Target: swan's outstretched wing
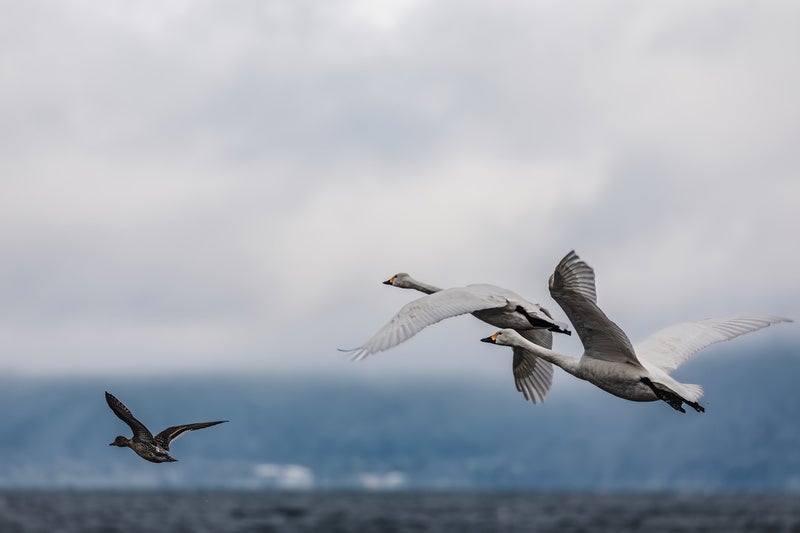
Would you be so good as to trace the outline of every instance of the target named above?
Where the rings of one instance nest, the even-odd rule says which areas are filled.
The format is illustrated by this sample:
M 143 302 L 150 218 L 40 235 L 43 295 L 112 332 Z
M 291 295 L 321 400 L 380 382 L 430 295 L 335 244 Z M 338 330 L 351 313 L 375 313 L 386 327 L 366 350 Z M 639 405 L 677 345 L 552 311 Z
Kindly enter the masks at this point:
M 537 403 L 537 397 L 543 403 L 552 384 L 553 370 L 552 364 L 542 359 L 531 352 L 519 347 L 513 347 L 513 361 L 512 368 L 516 387 L 524 396 L 526 400 Z M 528 340 L 549 349 L 552 345 L 552 334 L 549 330 L 537 329 L 519 331 L 520 334 Z
M 153 437 L 149 430 L 137 419 L 133 416 L 131 412 L 124 404 L 111 394 L 106 391 L 105 396 L 108 405 L 117 416 L 131 428 L 134 438 L 146 440 L 151 440 Z
M 652 334 L 635 346 L 636 355 L 642 360 L 655 365 L 666 372 L 673 371 L 696 352 L 714 343 L 732 339 L 746 333 L 756 331 L 772 324 L 792 321 L 785 318 L 773 316 L 744 315 L 720 318 L 708 318 L 700 321 L 679 323 L 662 329 Z
M 502 307 L 507 303 L 506 298 L 493 293 L 480 286 L 470 286 L 445 289 L 410 302 L 401 308 L 397 314 L 371 338 L 360 347 L 348 351 L 353 353 L 352 358 L 357 361 L 371 354 L 386 350 L 405 341 L 426 327 L 448 318 L 481 310 Z
M 555 277 L 558 282 L 558 287 L 563 291 L 568 291 L 589 301 L 595 304 L 597 303 L 595 276 L 593 269 L 578 256 L 574 250 L 568 253 L 559 263 L 550 279 L 550 289 L 552 294 Z
M 628 338 L 621 328 L 608 318 L 596 304 L 596 294 L 594 272 L 591 267 L 579 258 L 575 252 L 571 250 L 559 263 L 549 280 L 549 288 L 551 296 L 561 307 L 578 333 L 584 347 L 586 356 L 607 361 L 640 364 L 636 357 L 634 350 Z
M 162 431 L 153 438 L 164 450 L 169 450 L 169 445 L 172 440 L 174 440 L 186 432 L 204 428 L 223 423 L 228 421 L 212 421 L 214 422 L 195 423 L 170 427 Z

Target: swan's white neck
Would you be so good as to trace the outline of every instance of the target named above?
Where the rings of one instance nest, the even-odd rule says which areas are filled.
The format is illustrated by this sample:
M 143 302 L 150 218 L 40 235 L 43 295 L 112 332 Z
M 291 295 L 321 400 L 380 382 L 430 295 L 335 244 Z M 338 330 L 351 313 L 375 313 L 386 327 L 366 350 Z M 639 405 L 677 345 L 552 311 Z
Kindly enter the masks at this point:
M 410 277 L 408 281 L 408 288 L 417 290 L 426 294 L 430 294 L 441 291 L 441 288 L 418 281 Z
M 547 361 L 558 366 L 567 372 L 577 377 L 580 377 L 578 372 L 579 362 L 579 358 L 565 355 L 543 347 L 521 337 L 515 340 L 515 345 L 520 348 L 527 350 Z

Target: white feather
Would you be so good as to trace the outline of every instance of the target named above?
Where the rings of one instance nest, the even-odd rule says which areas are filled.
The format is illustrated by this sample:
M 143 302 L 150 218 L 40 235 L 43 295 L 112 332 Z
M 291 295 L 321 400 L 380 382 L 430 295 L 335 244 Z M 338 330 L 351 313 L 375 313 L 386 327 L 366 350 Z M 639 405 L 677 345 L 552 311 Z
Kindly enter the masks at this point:
M 729 317 L 712 318 L 691 322 L 685 322 L 666 327 L 652 334 L 634 346 L 637 357 L 650 363 L 668 372 L 673 371 L 694 354 L 704 348 L 715 343 L 732 339 L 746 333 L 756 331 L 772 324 L 792 321 L 783 317 L 752 315 L 742 315 Z
M 507 305 L 507 298 L 498 294 L 489 285 L 472 285 L 465 287 L 459 287 L 442 290 L 415 300 L 402 307 L 389 322 L 360 347 L 353 350 L 353 359 L 361 359 L 371 354 L 386 350 L 407 340 L 426 327 L 445 319 L 486 309 L 501 308 Z

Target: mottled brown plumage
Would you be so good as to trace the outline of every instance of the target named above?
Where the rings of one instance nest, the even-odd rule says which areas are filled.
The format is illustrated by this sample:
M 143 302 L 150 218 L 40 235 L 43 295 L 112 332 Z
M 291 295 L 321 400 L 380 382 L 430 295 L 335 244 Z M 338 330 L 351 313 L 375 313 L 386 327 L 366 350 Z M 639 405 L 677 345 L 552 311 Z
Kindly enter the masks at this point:
M 170 442 L 187 431 L 201 429 L 228 421 L 218 421 L 188 424 L 169 427 L 159 433 L 154 437 L 150 431 L 140 421 L 134 417 L 129 409 L 120 401 L 110 393 L 105 392 L 106 401 L 114 413 L 133 430 L 133 437 L 129 439 L 118 435 L 110 445 L 121 447 L 129 447 L 141 457 L 151 462 L 159 463 L 177 461 L 168 454 Z

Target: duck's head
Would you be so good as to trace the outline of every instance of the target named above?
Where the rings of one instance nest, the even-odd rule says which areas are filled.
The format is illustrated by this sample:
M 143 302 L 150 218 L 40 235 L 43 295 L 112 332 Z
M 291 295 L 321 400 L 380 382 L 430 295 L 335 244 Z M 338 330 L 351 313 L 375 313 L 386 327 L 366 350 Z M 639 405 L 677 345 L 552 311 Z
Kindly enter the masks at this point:
M 127 447 L 129 444 L 129 440 L 123 436 L 117 436 L 113 442 L 109 444 L 110 446 Z
M 412 285 L 413 280 L 410 275 L 404 272 L 402 272 L 394 275 L 390 278 L 382 283 L 402 288 L 413 288 Z
M 521 337 L 518 332 L 512 329 L 502 329 L 490 336 L 480 340 L 483 342 L 506 346 L 512 346 L 516 345 L 516 341 Z

